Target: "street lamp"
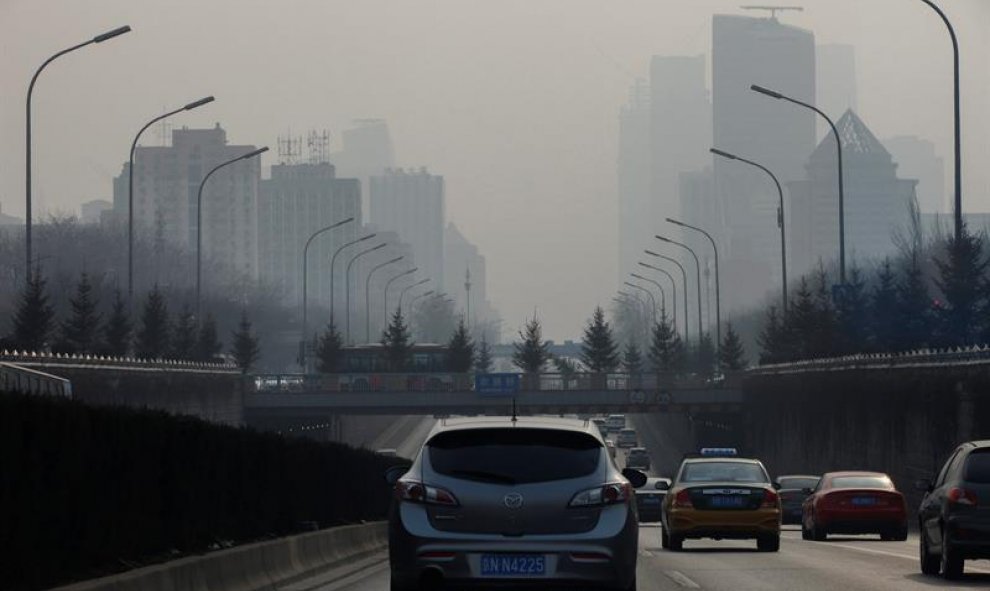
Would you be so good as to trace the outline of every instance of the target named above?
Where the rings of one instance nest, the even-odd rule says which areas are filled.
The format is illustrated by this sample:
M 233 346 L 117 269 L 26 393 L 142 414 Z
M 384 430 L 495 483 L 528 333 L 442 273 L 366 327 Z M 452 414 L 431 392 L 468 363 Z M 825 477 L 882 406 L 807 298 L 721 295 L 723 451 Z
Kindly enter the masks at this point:
M 935 11 L 947 27 L 951 39 L 953 51 L 954 85 L 954 156 L 955 194 L 954 206 L 955 236 L 957 240 L 961 237 L 962 229 L 961 164 L 961 119 L 960 96 L 960 69 L 958 41 L 952 24 L 942 10 L 930 0 L 921 0 Z
M 320 235 L 355 220 L 354 216 L 346 219 L 316 231 L 308 238 L 304 246 L 303 253 L 303 308 L 302 337 L 304 344 L 303 354 L 304 368 L 305 366 L 305 341 L 308 337 L 307 329 L 308 325 L 308 250 L 313 240 Z
M 128 170 L 128 302 L 132 303 L 133 293 L 133 278 L 134 216 L 133 184 L 134 170 L 134 157 L 138 141 L 144 131 L 156 123 L 180 112 L 189 111 L 214 101 L 214 96 L 208 96 L 193 102 L 189 103 L 182 107 L 153 118 L 138 131 L 134 138 L 130 148 Z
M 97 44 L 114 38 L 131 31 L 130 26 L 123 26 L 96 36 L 89 40 L 58 52 L 45 60 L 35 72 L 30 81 L 26 101 L 26 152 L 25 156 L 26 170 L 25 217 L 26 278 L 29 283 L 31 279 L 32 247 L 32 130 L 31 103 L 34 86 L 40 74 L 51 62 L 64 55 L 92 44 Z
M 648 309 L 648 305 L 639 295 L 625 291 L 620 290 L 616 292 L 626 300 L 620 300 L 627 305 L 629 305 L 631 300 L 635 300 L 635 304 L 639 306 L 639 310 L 637 310 L 637 313 L 642 313 Z
M 630 275 L 635 278 L 650 283 L 655 286 L 656 286 L 661 296 L 661 306 L 662 316 L 665 320 L 666 316 L 666 301 L 665 292 L 662 286 L 657 282 L 653 280 L 643 276 L 636 273 L 631 272 Z
M 386 247 L 388 243 L 382 243 L 358 253 L 351 258 L 345 270 L 345 311 L 346 315 L 345 322 L 346 329 L 345 336 L 345 342 L 351 345 L 350 334 L 350 290 L 349 283 L 350 271 L 355 261 L 367 254 L 371 253 Z
M 687 296 L 688 288 L 686 271 L 681 263 L 677 260 L 671 257 L 657 253 L 645 248 L 644 253 L 648 255 L 666 260 L 676 265 L 680 270 L 682 276 L 683 292 L 682 296 L 684 308 L 684 316 L 683 320 L 685 341 L 686 343 L 690 341 L 689 328 L 689 313 Z
M 417 287 L 425 284 L 429 282 L 431 278 L 425 278 L 421 280 L 404 288 L 400 291 L 400 295 L 397 308 L 401 313 L 402 307 L 402 302 L 405 294 L 410 290 Z
M 721 347 L 720 297 L 719 262 L 717 246 L 712 236 L 707 232 L 702 229 L 668 217 L 665 221 L 679 226 L 696 231 L 704 235 L 708 239 L 712 246 L 714 253 L 715 268 L 716 306 L 716 352 Z M 778 219 L 782 221 L 782 210 L 778 214 Z
M 435 292 L 435 290 L 431 290 L 415 296 L 410 300 L 409 307 L 409 313 L 411 314 L 416 302 L 421 299 L 433 295 Z
M 831 128 L 836 142 L 837 154 L 839 210 L 840 282 L 843 286 L 846 282 L 845 263 L 845 237 L 844 214 L 844 192 L 843 169 L 841 138 L 832 119 L 821 110 L 813 105 L 792 98 L 777 92 L 754 84 L 750 87 L 753 91 L 778 100 L 784 100 L 811 110 L 825 119 Z
M 697 295 L 698 317 L 698 341 L 700 345 L 703 336 L 702 319 L 701 279 L 700 268 L 700 262 L 695 252 L 685 244 L 656 234 L 655 238 L 667 243 L 673 244 L 686 250 L 691 254 L 694 259 L 696 264 L 697 282 Z M 685 292 L 688 290 L 685 284 Z
M 662 273 L 670 279 L 672 286 L 672 322 L 676 328 L 677 320 L 677 308 L 676 285 L 674 278 L 670 273 L 663 269 L 640 261 L 637 265 Z
M 376 233 L 371 233 L 359 238 L 348 242 L 337 248 L 331 258 L 330 277 L 330 314 L 331 324 L 334 324 L 334 283 L 335 273 L 334 271 L 336 258 L 343 250 L 351 246 L 370 239 L 376 236 Z
M 366 279 L 366 342 L 370 343 L 370 282 L 373 275 L 377 270 L 400 261 L 404 259 L 404 256 L 400 256 L 379 264 L 372 268 L 369 272 Z
M 711 147 L 710 152 L 715 155 L 732 160 L 736 160 L 757 168 L 763 171 L 771 177 L 775 184 L 778 192 L 779 200 L 777 221 L 780 229 L 781 243 L 782 287 L 782 310 L 786 315 L 788 298 L 787 295 L 787 277 L 785 223 L 783 194 L 781 186 L 775 174 L 764 166 L 755 162 L 721 150 Z
M 201 268 L 202 250 L 201 246 L 202 236 L 202 199 L 204 186 L 209 178 L 216 172 L 222 168 L 240 161 L 249 159 L 268 151 L 269 147 L 265 146 L 238 157 L 226 161 L 216 166 L 207 173 L 201 181 L 198 189 L 197 200 L 197 246 L 196 250 L 197 254 L 196 275 L 196 304 L 197 322 L 201 316 Z
M 629 281 L 624 281 L 624 285 L 640 290 L 644 292 L 648 295 L 650 300 L 652 304 L 652 316 L 653 324 L 656 325 L 657 323 L 656 306 L 656 301 L 654 296 L 651 291 L 641 286 L 636 284 Z
M 384 324 L 388 325 L 388 290 L 392 283 L 399 279 L 415 273 L 418 269 L 418 267 L 413 268 L 400 273 L 392 277 L 386 282 L 383 295 L 383 313 Z M 424 282 L 428 280 L 423 280 Z

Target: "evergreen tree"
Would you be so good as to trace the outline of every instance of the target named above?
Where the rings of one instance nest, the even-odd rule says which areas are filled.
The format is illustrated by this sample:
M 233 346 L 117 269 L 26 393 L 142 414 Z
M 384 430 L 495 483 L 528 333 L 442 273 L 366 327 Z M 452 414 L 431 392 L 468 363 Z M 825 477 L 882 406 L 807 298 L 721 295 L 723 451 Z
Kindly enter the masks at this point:
M 69 352 L 81 354 L 91 354 L 95 352 L 97 347 L 98 327 L 101 315 L 96 311 L 98 303 L 94 298 L 92 285 L 89 281 L 88 275 L 84 272 L 80 277 L 75 296 L 70 299 L 71 317 L 61 325 L 62 339 Z
M 788 313 L 782 323 L 783 348 L 780 361 L 791 361 L 795 359 L 806 359 L 814 356 L 814 346 L 819 313 L 815 304 L 815 300 L 806 277 L 801 277 L 798 290 L 791 302 Z
M 491 348 L 486 339 L 483 337 L 479 344 L 478 353 L 475 359 L 475 373 L 490 373 L 492 369 L 493 363 Z
M 474 363 L 475 346 L 473 340 L 469 334 L 462 318 L 448 343 L 447 361 L 448 371 L 456 373 L 466 373 L 470 371 Z
M 809 357 L 831 357 L 837 354 L 838 317 L 829 285 L 828 278 L 823 265 L 820 266 L 816 276 L 814 302 L 813 327 L 811 331 Z M 845 299 L 848 288 L 841 293 L 838 299 L 841 301 Z
M 246 310 L 242 310 L 241 316 L 237 331 L 232 334 L 232 345 L 231 352 L 238 367 L 241 369 L 242 373 L 246 374 L 257 361 L 260 357 L 260 350 L 259 339 L 252 331 L 252 326 L 247 314 Z
M 684 348 L 679 336 L 664 312 L 659 322 L 654 325 L 652 333 L 652 340 L 648 355 L 653 371 L 660 373 L 666 373 L 679 371 L 683 369 L 684 353 Z
M 121 291 L 116 289 L 110 315 L 104 328 L 104 352 L 108 355 L 118 357 L 126 356 L 129 352 L 131 347 L 132 327 L 126 304 L 122 297 Z
M 896 299 L 895 309 L 896 317 L 894 329 L 895 340 L 893 344 L 896 350 L 906 350 L 926 347 L 934 344 L 932 338 L 934 319 L 932 309 L 932 301 L 924 277 L 920 262 L 920 257 L 916 251 L 909 254 L 905 259 L 900 279 L 895 287 Z
M 219 339 L 216 322 L 212 314 L 208 312 L 198 332 L 195 348 L 195 360 L 202 362 L 215 362 L 222 349 L 222 344 Z
M 711 377 L 714 373 L 716 361 L 716 354 L 712 337 L 710 333 L 705 333 L 702 337 L 693 355 L 694 369 L 700 376 Z
M 340 368 L 342 357 L 343 340 L 333 321 L 331 321 L 327 326 L 324 332 L 318 338 L 315 350 L 318 363 L 317 370 L 321 373 L 336 373 Z
M 187 360 L 193 359 L 196 353 L 196 347 L 198 338 L 196 326 L 192 311 L 185 305 L 178 316 L 171 341 L 171 354 L 174 359 Z
M 847 287 L 842 298 L 837 302 L 836 311 L 838 317 L 839 337 L 835 353 L 843 354 L 860 353 L 869 350 L 869 305 L 864 278 L 861 269 L 854 264 L 850 268 L 847 281 Z
M 637 374 L 641 372 L 643 368 L 643 361 L 641 352 L 635 341 L 629 340 L 623 350 L 622 361 L 622 366 L 625 371 L 630 374 Z
M 878 270 L 876 285 L 872 293 L 870 304 L 870 339 L 871 349 L 882 352 L 890 352 L 896 349 L 899 328 L 898 311 L 898 298 L 896 281 L 890 260 L 885 259 Z
M 603 309 L 598 305 L 584 330 L 583 340 L 581 348 L 581 360 L 589 371 L 596 373 L 605 373 L 613 371 L 618 367 L 620 360 L 618 348 L 614 340 L 611 327 L 605 319 Z
M 952 346 L 963 346 L 975 344 L 982 335 L 985 324 L 984 319 L 987 309 L 987 282 L 986 273 L 989 261 L 983 256 L 984 240 L 981 236 L 972 234 L 964 225 L 959 237 L 951 236 L 947 239 L 946 247 L 947 255 L 945 261 L 936 261 L 939 274 L 937 283 L 945 299 L 939 314 L 940 331 L 945 344 Z
M 566 380 L 570 379 L 579 371 L 574 361 L 566 357 L 554 355 L 551 358 L 557 372 Z
M 383 355 L 389 371 L 398 372 L 406 370 L 408 366 L 412 345 L 410 331 L 404 320 L 401 309 L 397 309 L 382 336 Z
M 54 322 L 54 311 L 49 302 L 49 297 L 46 292 L 46 281 L 43 276 L 40 267 L 36 267 L 22 293 L 15 314 L 13 324 L 13 336 L 14 346 L 24 350 L 35 351 L 44 349 L 48 344 L 49 337 L 52 331 Z
M 763 328 L 758 338 L 758 343 L 762 349 L 759 359 L 759 364 L 772 364 L 784 362 L 790 360 L 790 353 L 788 349 L 788 339 L 785 333 L 786 329 L 775 306 L 770 306 L 767 312 L 767 318 Z
M 163 295 L 156 284 L 147 297 L 142 314 L 142 326 L 137 335 L 136 352 L 137 356 L 146 359 L 159 359 L 170 353 L 170 325 L 167 306 Z
M 533 319 L 527 321 L 523 331 L 518 332 L 522 342 L 514 343 L 513 363 L 526 373 L 540 373 L 551 357 L 549 350 L 549 343 L 542 341 L 542 327 L 538 318 L 534 315 Z
M 746 364 L 744 348 L 741 339 L 734 329 L 733 325 L 730 321 L 726 326 L 726 332 L 719 350 L 719 363 L 720 367 L 723 372 L 736 371 L 742 370 Z

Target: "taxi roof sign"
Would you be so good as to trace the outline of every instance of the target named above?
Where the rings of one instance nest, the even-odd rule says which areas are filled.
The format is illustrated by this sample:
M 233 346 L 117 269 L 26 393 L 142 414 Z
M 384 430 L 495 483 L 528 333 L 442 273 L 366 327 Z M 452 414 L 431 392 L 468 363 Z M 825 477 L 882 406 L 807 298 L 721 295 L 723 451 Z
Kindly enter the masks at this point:
M 718 448 L 712 447 L 710 448 L 701 448 L 700 453 L 701 457 L 734 457 L 738 456 L 738 452 L 736 448 Z

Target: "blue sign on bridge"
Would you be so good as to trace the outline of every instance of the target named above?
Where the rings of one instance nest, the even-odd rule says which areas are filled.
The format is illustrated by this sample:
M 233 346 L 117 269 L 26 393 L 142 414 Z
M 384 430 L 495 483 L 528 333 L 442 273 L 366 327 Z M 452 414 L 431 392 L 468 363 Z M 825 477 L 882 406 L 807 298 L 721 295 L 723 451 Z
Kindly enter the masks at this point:
M 477 374 L 475 377 L 475 391 L 481 394 L 514 394 L 519 392 L 520 388 L 520 375 L 513 373 L 494 373 L 490 374 Z

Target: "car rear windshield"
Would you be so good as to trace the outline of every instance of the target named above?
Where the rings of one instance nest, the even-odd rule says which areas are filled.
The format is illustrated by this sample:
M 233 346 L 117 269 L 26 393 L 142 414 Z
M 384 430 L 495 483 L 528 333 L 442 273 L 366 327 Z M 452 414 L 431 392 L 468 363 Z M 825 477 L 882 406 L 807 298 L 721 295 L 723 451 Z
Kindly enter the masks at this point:
M 435 436 L 427 443 L 432 470 L 444 475 L 464 479 L 512 485 L 578 478 L 593 473 L 598 467 L 602 446 L 597 439 L 583 433 L 557 430 L 516 428 L 498 429 L 452 430 Z
M 679 481 L 687 483 L 710 482 L 768 483 L 769 479 L 766 473 L 760 465 L 748 462 L 696 462 L 685 464 Z
M 808 477 L 804 478 L 800 477 L 782 477 L 777 480 L 782 489 L 799 489 L 814 488 L 817 486 L 819 479 L 814 477 Z
M 990 483 L 990 451 L 975 452 L 970 454 L 966 461 L 964 479 L 966 482 L 979 483 L 985 484 Z
M 848 476 L 844 477 L 836 477 L 831 480 L 831 488 L 874 488 L 890 490 L 894 488 L 893 484 L 890 479 L 884 476 Z

